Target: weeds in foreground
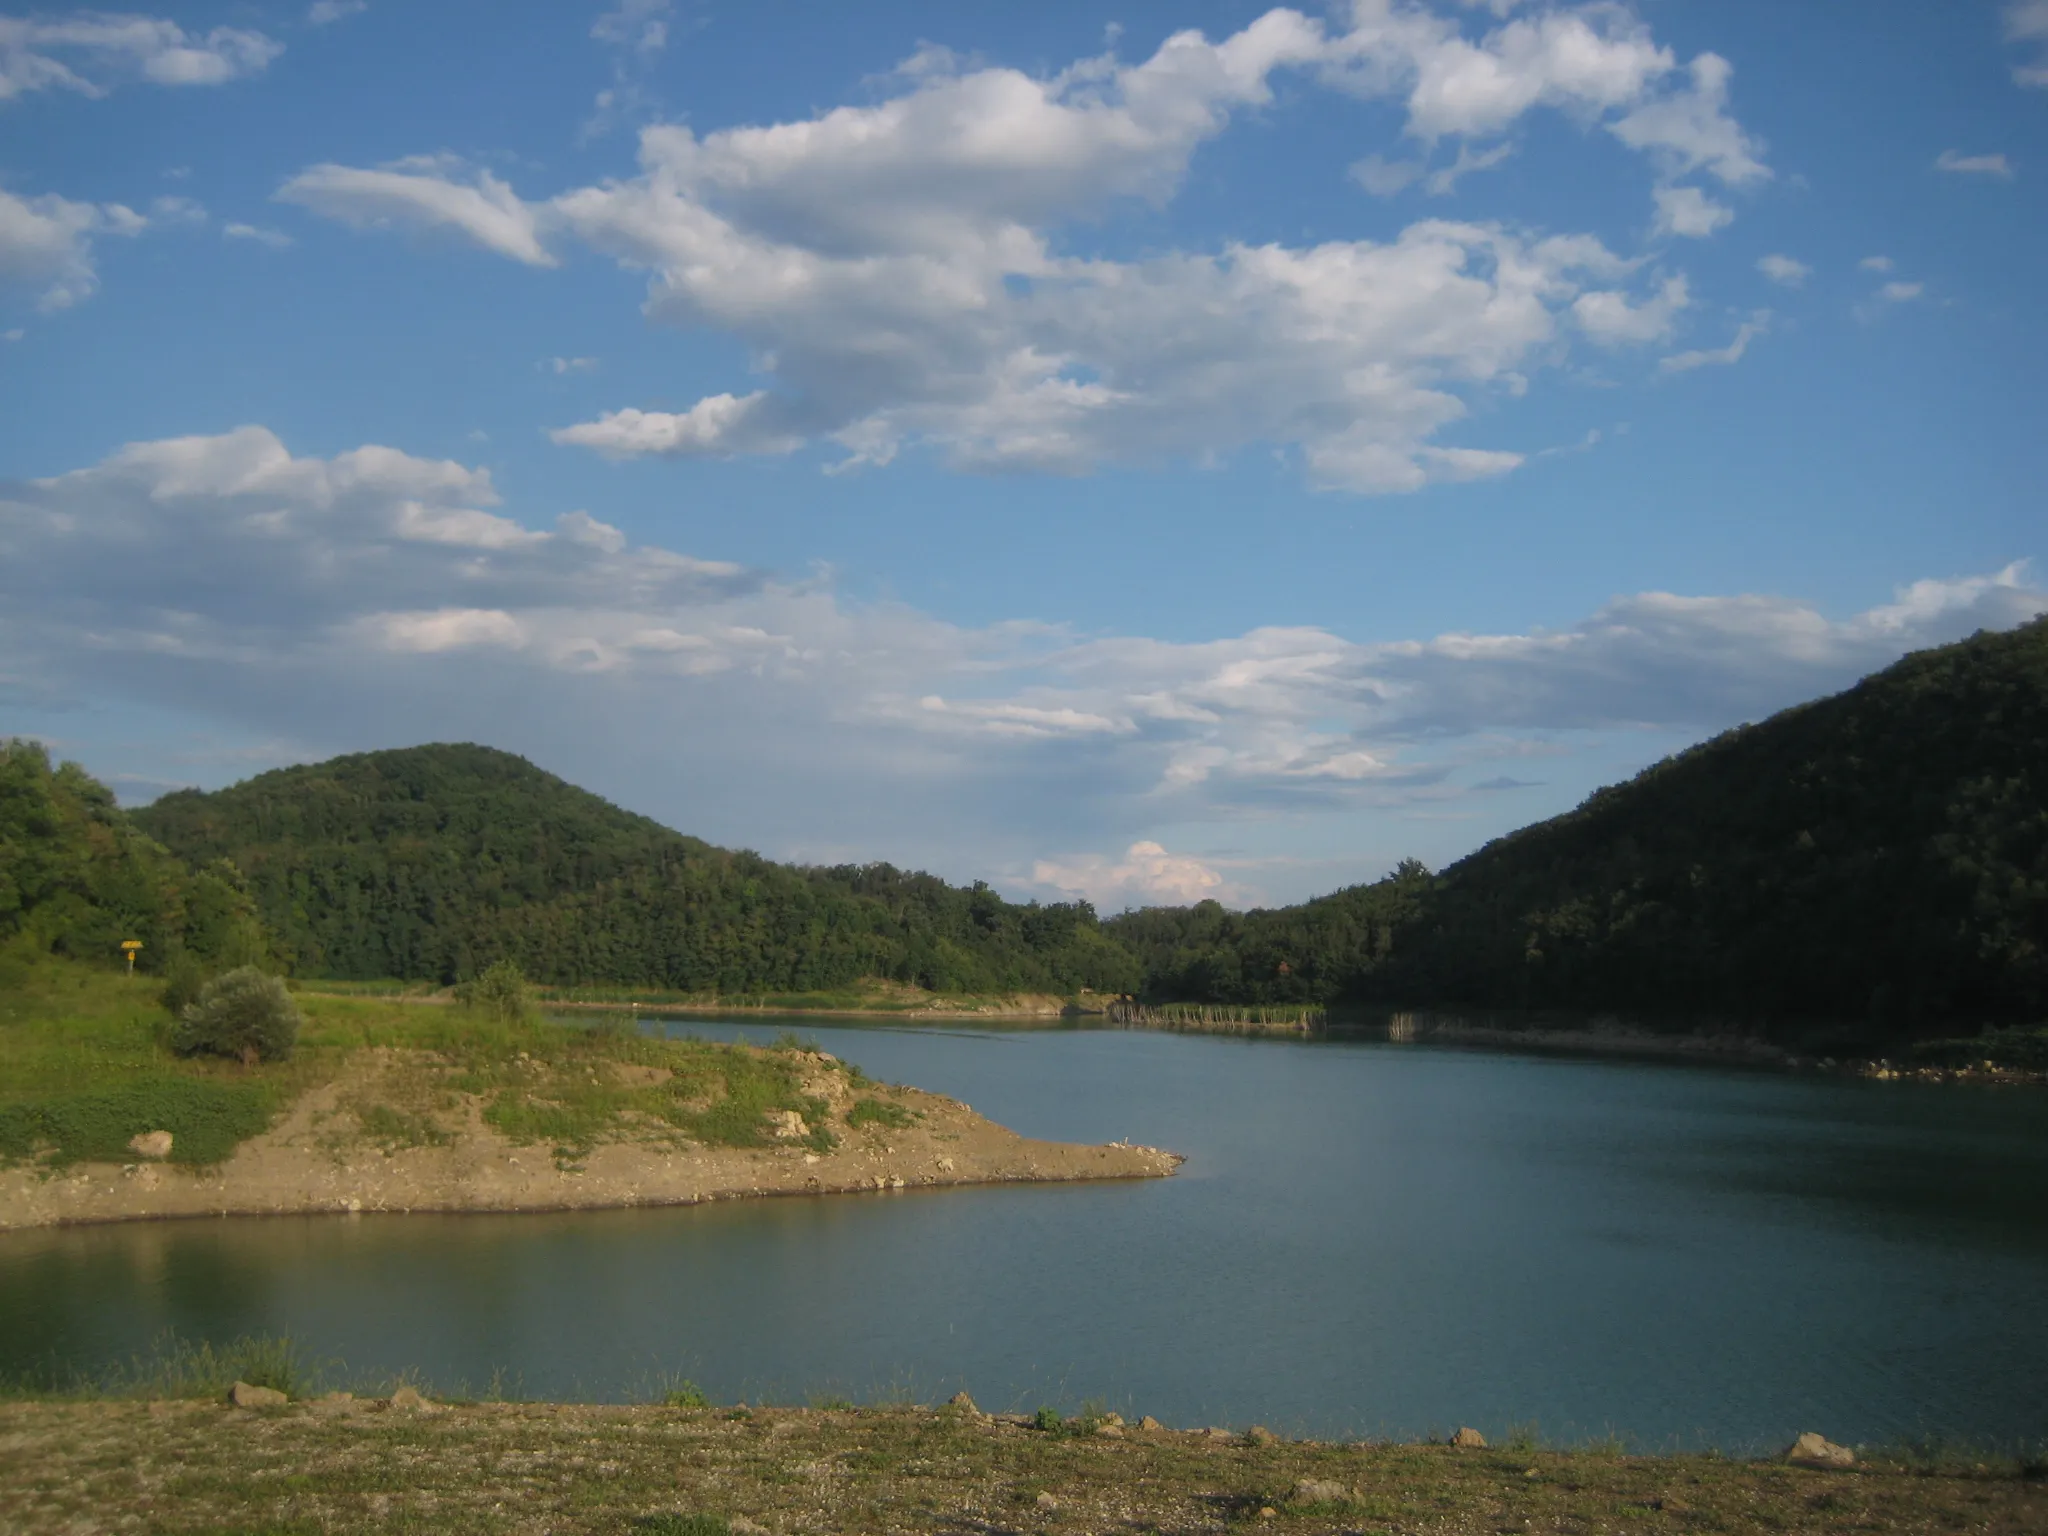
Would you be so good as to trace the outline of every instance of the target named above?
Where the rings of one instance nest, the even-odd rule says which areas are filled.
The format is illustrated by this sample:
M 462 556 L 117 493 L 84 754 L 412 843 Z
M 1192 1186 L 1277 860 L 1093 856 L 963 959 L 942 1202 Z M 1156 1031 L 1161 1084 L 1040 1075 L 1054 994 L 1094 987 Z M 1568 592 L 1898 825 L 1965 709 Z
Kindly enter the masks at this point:
M 218 1345 L 210 1341 L 193 1342 L 170 1332 L 157 1338 L 148 1353 L 90 1374 L 54 1367 L 0 1379 L 0 1400 L 78 1399 L 205 1400 L 222 1398 L 237 1380 L 303 1398 L 324 1389 L 341 1368 L 338 1362 L 314 1362 L 289 1336 L 251 1335 Z

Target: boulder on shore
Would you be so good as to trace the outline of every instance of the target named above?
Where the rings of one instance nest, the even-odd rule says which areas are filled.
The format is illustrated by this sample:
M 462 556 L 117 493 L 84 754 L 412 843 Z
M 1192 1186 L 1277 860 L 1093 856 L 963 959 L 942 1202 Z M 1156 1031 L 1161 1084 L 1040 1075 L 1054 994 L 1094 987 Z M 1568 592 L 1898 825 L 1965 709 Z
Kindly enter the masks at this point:
M 232 1405 L 243 1409 L 282 1407 L 288 1404 L 287 1394 L 282 1391 L 237 1380 L 231 1386 L 228 1396 Z
M 1820 1467 L 1847 1467 L 1856 1463 L 1852 1449 L 1831 1442 L 1816 1432 L 1806 1432 L 1799 1435 L 1785 1454 L 1785 1459 L 1796 1464 Z
M 173 1134 L 166 1130 L 159 1129 L 139 1133 L 130 1139 L 128 1147 L 140 1156 L 159 1160 L 169 1157 L 173 1146 Z
M 1300 1505 L 1340 1504 L 1350 1502 L 1353 1497 L 1352 1490 L 1346 1485 L 1333 1479 L 1302 1478 L 1294 1485 L 1288 1497 L 1288 1503 Z
M 1485 1448 L 1488 1444 L 1480 1432 L 1468 1426 L 1463 1426 L 1457 1430 L 1450 1443 L 1454 1446 L 1464 1448 Z

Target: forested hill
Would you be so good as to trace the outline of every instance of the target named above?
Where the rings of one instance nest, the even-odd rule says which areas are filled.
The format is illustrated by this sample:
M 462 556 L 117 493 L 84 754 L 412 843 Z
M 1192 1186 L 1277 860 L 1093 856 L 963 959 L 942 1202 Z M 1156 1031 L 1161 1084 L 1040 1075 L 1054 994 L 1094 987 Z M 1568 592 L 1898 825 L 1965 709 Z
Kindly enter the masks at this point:
M 16 964 L 50 953 L 107 965 L 122 964 L 124 940 L 139 941 L 143 969 L 162 971 L 185 959 L 208 970 L 264 959 L 267 942 L 233 867 L 191 868 L 132 826 L 107 789 L 71 762 L 54 768 L 40 743 L 0 739 L 0 990 Z
M 735 994 L 824 990 L 875 976 L 947 991 L 1134 990 L 1141 980 L 1130 953 L 1105 938 L 1086 904 L 1008 904 L 982 885 L 967 890 L 885 865 L 806 870 L 715 847 L 625 811 L 512 755 L 476 745 L 429 745 L 277 770 L 216 793 L 178 792 L 132 814 L 136 823 L 190 860 L 232 859 L 300 975 L 455 980 L 507 956 L 541 981 Z
M 1152 993 L 1208 1000 L 1357 1002 L 1415 1006 L 1614 1010 L 1679 1023 L 1715 1017 L 1792 1036 L 1833 1028 L 1866 1040 L 1988 1023 L 2048 1022 L 2048 619 L 1910 656 L 1845 692 L 1727 733 L 1592 796 L 1577 810 L 1494 841 L 1432 880 L 1419 868 L 1292 908 L 1236 915 L 1209 907 L 1130 914 L 1106 925 L 1144 958 Z

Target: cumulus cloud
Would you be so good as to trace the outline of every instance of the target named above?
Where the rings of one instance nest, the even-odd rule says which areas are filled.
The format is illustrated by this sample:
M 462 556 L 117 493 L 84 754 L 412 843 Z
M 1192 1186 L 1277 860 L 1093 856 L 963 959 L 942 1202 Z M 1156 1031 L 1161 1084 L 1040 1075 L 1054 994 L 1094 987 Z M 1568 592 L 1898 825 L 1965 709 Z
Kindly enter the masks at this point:
M 1055 851 L 1130 845 L 1156 826 L 1428 804 L 1459 795 L 1453 771 L 1576 731 L 1621 728 L 1706 732 L 1839 686 L 1909 649 L 2048 612 L 2048 598 L 2024 567 L 1906 586 L 1890 602 L 1841 620 L 1789 598 L 1638 593 L 1560 630 L 1364 643 L 1317 628 L 1276 626 L 1194 642 L 1114 635 L 1088 638 L 1026 619 L 973 627 L 647 544 L 580 508 L 546 520 L 511 516 L 486 470 L 371 445 L 325 458 L 295 456 L 265 428 L 131 445 L 88 469 L 0 487 L 0 656 L 42 688 L 75 697 L 125 697 L 326 751 L 456 737 L 519 749 L 706 836 L 845 846 L 849 826 L 861 828 L 860 856 L 974 857 L 968 868 L 1051 866 L 1047 887 L 1094 892 L 1204 879 L 1164 850 L 1094 862 Z
M 1421 221 L 1388 241 L 1243 244 L 1122 261 L 1069 253 L 1066 233 L 1126 202 L 1170 199 L 1196 150 L 1243 110 L 1268 104 L 1281 71 L 1407 102 L 1410 132 L 1427 141 L 1497 132 L 1538 106 L 1589 114 L 1652 157 L 1664 181 L 1697 172 L 1737 185 L 1768 174 L 1726 109 L 1728 66 L 1708 54 L 1683 67 L 1614 6 L 1588 5 L 1510 19 L 1468 38 L 1456 19 L 1412 4 L 1362 0 L 1335 25 L 1274 9 L 1221 41 L 1182 31 L 1141 62 L 1091 57 L 1044 78 L 925 51 L 880 100 L 798 121 L 698 133 L 671 123 L 642 131 L 638 175 L 527 202 L 501 181 L 431 162 L 309 169 L 279 194 L 350 222 L 441 226 L 521 261 L 551 263 L 550 243 L 571 236 L 650 276 L 646 312 L 656 322 L 717 331 L 744 341 L 768 379 L 710 395 L 682 412 L 623 406 L 555 431 L 556 440 L 616 456 L 782 453 L 810 443 L 837 444 L 840 468 L 884 464 L 908 447 L 931 447 L 961 469 L 1081 474 L 1106 464 L 1215 459 L 1252 446 L 1289 450 L 1317 486 L 1356 492 L 1398 491 L 1503 473 L 1520 461 L 1513 450 L 1444 441 L 1486 392 L 1519 392 L 1579 334 L 1609 345 L 1665 335 L 1674 291 L 1630 292 L 1631 266 L 1587 235 L 1546 238 L 1483 222 Z M 1411 170 L 1435 193 L 1513 151 L 1462 143 L 1438 170 L 1360 162 L 1361 179 L 1387 188 Z M 1705 235 L 1731 215 L 1695 187 L 1667 184 L 1659 193 L 1673 231 Z M 628 8 L 604 18 L 599 36 L 625 47 L 657 10 Z
M 1659 235 L 1698 238 L 1707 237 L 1734 220 L 1733 210 L 1713 200 L 1695 186 L 1668 186 L 1658 188 L 1654 194 L 1655 210 L 1654 232 Z
M 38 290 L 37 307 L 46 312 L 67 308 L 90 296 L 99 286 L 93 242 L 102 236 L 133 237 L 153 228 L 203 222 L 205 214 L 197 203 L 181 198 L 157 198 L 150 215 L 140 214 L 123 204 L 77 202 L 55 194 L 21 197 L 0 188 L 0 285 L 24 285 Z
M 132 14 L 81 12 L 66 16 L 0 16 L 0 103 L 40 90 L 60 89 L 98 98 L 122 80 L 140 78 L 159 85 L 180 86 L 218 85 L 262 70 L 283 51 L 283 46 L 259 32 L 220 26 L 203 34 L 189 33 L 173 21 Z
M 1800 287 L 1811 274 L 1812 269 L 1808 264 L 1786 255 L 1773 253 L 1760 257 L 1756 264 L 1758 270 L 1774 283 L 1787 287 Z
M 1955 174 L 1985 176 L 2006 180 L 2011 180 L 2016 172 L 2003 152 L 1967 156 L 1955 150 L 1945 150 L 1936 158 L 1936 169 Z
M 2013 66 L 2013 77 L 2021 86 L 2048 87 L 2048 0 L 2008 0 L 2004 13 L 2006 37 L 2012 43 L 2032 46 L 2035 54 L 2031 61 Z
M 1736 334 L 1726 346 L 1714 349 L 1693 350 L 1667 356 L 1659 361 L 1660 372 L 1668 373 L 1686 372 L 1705 366 L 1727 366 L 1739 362 L 1745 354 L 1751 341 L 1767 332 L 1771 317 L 1769 311 L 1759 311 L 1738 327 Z
M 314 165 L 286 182 L 275 196 L 355 227 L 382 227 L 397 224 L 456 231 L 489 250 L 529 265 L 549 267 L 558 263 L 539 241 L 536 213 L 517 198 L 508 185 L 483 169 L 460 181 L 464 168 L 445 156 L 407 158 L 372 170 L 329 164 Z
M 1204 900 L 1232 901 L 1237 894 L 1217 869 L 1197 858 L 1169 853 L 1160 843 L 1148 840 L 1133 843 L 1120 859 L 1093 853 L 1034 862 L 1031 877 L 1034 883 L 1071 896 L 1080 896 L 1104 911 L 1149 905 L 1188 905 Z

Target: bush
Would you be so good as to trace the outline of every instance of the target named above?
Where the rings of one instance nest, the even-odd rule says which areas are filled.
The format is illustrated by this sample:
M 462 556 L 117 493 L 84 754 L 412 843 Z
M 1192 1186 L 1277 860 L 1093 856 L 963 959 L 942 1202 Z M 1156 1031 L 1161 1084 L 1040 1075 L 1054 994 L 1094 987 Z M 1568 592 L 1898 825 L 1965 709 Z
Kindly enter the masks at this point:
M 171 1047 L 181 1055 L 206 1053 L 238 1059 L 247 1064 L 288 1059 L 292 1053 L 302 1018 L 282 980 L 249 965 L 216 976 L 201 989 L 198 1000 L 183 1010 L 172 1033 Z
M 528 984 L 519 966 L 510 960 L 499 960 L 478 976 L 456 987 L 456 998 L 465 1006 L 507 1023 L 519 1022 L 529 1016 L 531 1005 Z
M 209 978 L 207 970 L 189 951 L 178 955 L 166 972 L 165 984 L 160 994 L 160 1002 L 174 1021 L 181 1019 L 186 1009 L 197 1003 Z

